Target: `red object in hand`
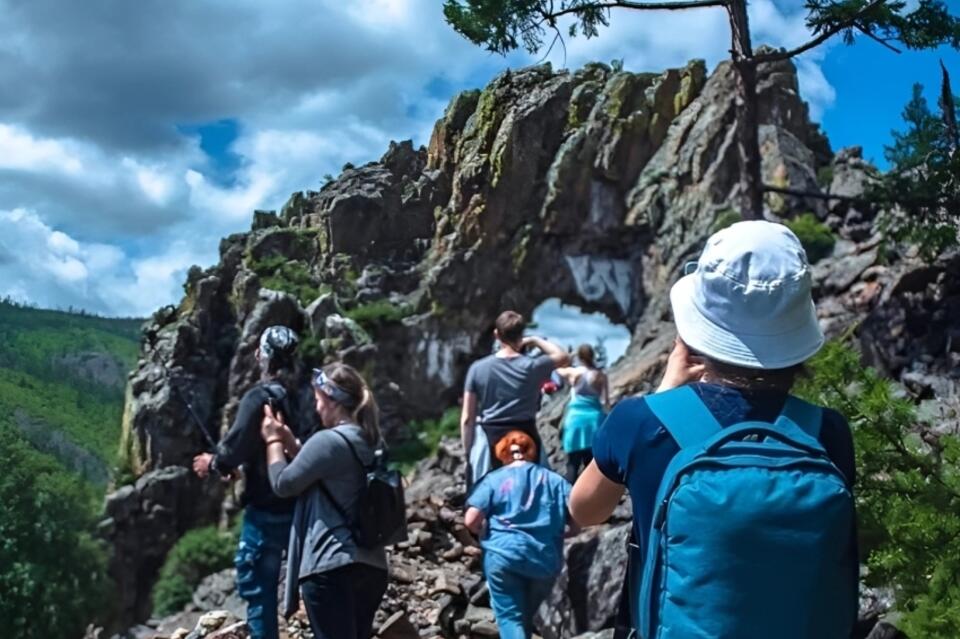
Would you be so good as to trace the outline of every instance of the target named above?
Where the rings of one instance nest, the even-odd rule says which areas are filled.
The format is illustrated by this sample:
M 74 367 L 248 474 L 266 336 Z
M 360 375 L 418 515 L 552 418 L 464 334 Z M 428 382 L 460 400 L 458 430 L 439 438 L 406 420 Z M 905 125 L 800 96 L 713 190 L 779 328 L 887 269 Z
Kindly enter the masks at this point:
M 557 384 L 550 379 L 542 384 L 540 389 L 543 394 L 551 395 L 559 390 L 559 388 Z

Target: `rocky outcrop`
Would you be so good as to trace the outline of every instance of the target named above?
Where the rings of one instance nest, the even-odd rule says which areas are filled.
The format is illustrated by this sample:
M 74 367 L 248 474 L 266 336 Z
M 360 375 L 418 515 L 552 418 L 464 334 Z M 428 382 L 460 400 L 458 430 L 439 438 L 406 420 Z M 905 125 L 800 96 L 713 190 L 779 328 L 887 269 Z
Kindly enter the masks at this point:
M 127 627 L 132 625 L 129 620 L 140 621 L 147 619 L 151 609 L 150 591 L 168 551 L 185 532 L 196 526 L 213 521 L 219 516 L 222 490 L 201 481 L 186 467 L 168 466 L 146 473 L 132 485 L 121 488 L 107 497 L 105 508 L 105 518 L 100 527 L 101 535 L 110 543 L 112 550 L 108 570 L 116 585 L 115 601 L 111 612 L 117 616 L 112 620 L 116 627 Z
M 828 192 L 842 199 L 830 200 L 828 224 L 849 240 L 864 241 L 873 234 L 873 221 L 877 213 L 877 207 L 859 199 L 864 197 L 871 184 L 875 182 L 879 174 L 876 168 L 862 158 L 862 147 L 857 146 L 841 149 L 835 156 L 830 166 L 831 181 Z
M 389 440 L 402 440 L 410 419 L 436 416 L 455 403 L 468 363 L 489 350 L 493 318 L 507 306 L 528 314 L 545 299 L 556 298 L 589 311 L 599 311 L 635 332 L 628 354 L 611 372 L 616 396 L 648 389 L 658 374 L 673 337 L 665 291 L 735 200 L 738 181 L 733 135 L 736 113 L 731 64 L 722 62 L 709 77 L 702 60 L 660 73 L 625 73 L 597 63 L 574 72 L 555 72 L 547 65 L 503 73 L 486 88 L 457 96 L 437 123 L 427 149 L 393 142 L 381 160 L 347 170 L 319 190 L 294 194 L 279 213 L 258 212 L 249 231 L 222 240 L 218 265 L 191 269 L 180 306 L 161 309 L 147 325 L 140 360 L 129 381 L 124 427 L 127 454 L 142 483 L 162 487 L 172 504 L 201 503 L 175 522 L 151 511 L 137 486 L 113 497 L 111 535 L 118 557 L 113 566 L 127 593 L 121 602 L 121 619 L 129 625 L 146 617 L 145 598 L 161 559 L 185 524 L 214 521 L 222 487 L 214 480 L 200 485 L 186 478 L 190 458 L 229 424 L 240 396 L 258 377 L 253 357 L 259 332 L 270 323 L 286 323 L 301 332 L 305 369 L 337 358 L 359 367 L 373 383 Z M 815 189 L 817 171 L 830 162 L 829 145 L 810 120 L 797 92 L 795 68 L 786 62 L 760 68 L 759 80 L 767 178 Z M 587 609 L 579 594 L 590 580 L 615 581 L 617 531 L 591 532 L 572 545 L 565 588 L 555 596 L 570 609 L 544 622 L 553 637 L 598 630 L 610 619 L 606 602 Z M 453 452 L 432 462 L 445 472 L 409 492 L 413 506 L 440 496 L 456 509 L 455 480 L 440 477 L 456 472 Z M 412 545 L 400 555 L 423 557 L 454 550 L 444 539 L 457 534 L 435 503 L 437 521 L 413 519 L 433 541 Z M 444 608 L 425 603 L 408 619 L 421 630 L 445 624 Z M 552 426 L 560 419 L 560 402 L 546 410 L 543 424 L 557 463 L 563 462 Z M 473 597 L 469 588 L 444 574 L 452 604 L 458 610 Z M 848 269 L 852 275 L 824 285 L 840 290 L 869 270 L 863 258 Z M 147 555 L 134 550 L 148 525 L 161 528 Z M 782 216 L 805 204 L 786 199 L 775 212 Z M 427 598 L 415 586 L 403 596 Z

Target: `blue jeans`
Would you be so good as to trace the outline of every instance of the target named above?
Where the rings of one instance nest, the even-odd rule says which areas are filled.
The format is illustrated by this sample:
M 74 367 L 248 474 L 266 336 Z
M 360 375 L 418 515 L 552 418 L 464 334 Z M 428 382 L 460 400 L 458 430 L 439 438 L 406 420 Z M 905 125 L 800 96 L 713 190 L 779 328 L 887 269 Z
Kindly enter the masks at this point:
M 533 619 L 539 607 L 551 592 L 555 580 L 554 576 L 543 578 L 531 578 L 512 571 L 512 563 L 493 553 L 487 551 L 484 555 L 484 572 L 487 580 L 492 605 L 501 639 L 529 639 L 533 633 Z
M 237 571 L 237 594 L 247 602 L 247 618 L 251 639 L 278 639 L 278 585 L 282 556 L 287 547 L 293 513 L 275 514 L 248 506 L 245 510 L 238 548 L 235 557 L 235 564 Z

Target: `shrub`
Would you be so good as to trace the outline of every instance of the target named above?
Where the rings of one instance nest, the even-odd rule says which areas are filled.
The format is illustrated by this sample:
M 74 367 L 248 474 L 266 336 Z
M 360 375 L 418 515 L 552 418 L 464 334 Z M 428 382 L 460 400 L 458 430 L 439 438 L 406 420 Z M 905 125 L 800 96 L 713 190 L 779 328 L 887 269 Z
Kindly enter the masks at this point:
M 711 228 L 711 234 L 715 233 L 728 227 L 737 222 L 741 221 L 742 219 L 741 215 L 734 210 L 728 208 L 719 212 Z
M 835 237 L 829 228 L 818 220 L 814 214 L 808 212 L 785 222 L 785 225 L 795 233 L 803 246 L 811 264 L 831 255 L 836 241 Z
M 817 172 L 817 184 L 823 189 L 828 189 L 831 185 L 833 181 L 834 171 L 832 165 L 823 165 Z
M 410 471 L 417 462 L 435 454 L 441 440 L 445 437 L 459 437 L 460 411 L 459 407 L 451 407 L 446 410 L 440 418 L 431 420 L 415 421 L 410 424 L 410 429 L 414 433 L 415 438 L 392 447 L 390 451 L 390 458 L 393 465 L 405 473 Z
M 898 608 L 903 614 L 902 626 L 912 636 L 934 639 L 960 637 L 960 584 L 957 577 L 960 560 L 960 441 L 956 434 L 939 432 L 919 422 L 912 402 L 900 396 L 892 383 L 872 369 L 862 367 L 858 353 L 841 342 L 829 342 L 809 364 L 811 375 L 799 384 L 796 392 L 805 398 L 840 411 L 853 426 L 858 473 L 856 491 L 859 513 L 861 555 L 866 557 L 868 585 L 894 586 Z
M 228 533 L 222 533 L 212 526 L 189 531 L 183 536 L 168 554 L 152 593 L 153 598 L 154 614 L 167 615 L 180 611 L 191 600 L 193 592 L 203 578 L 232 566 L 238 538 L 235 529 Z

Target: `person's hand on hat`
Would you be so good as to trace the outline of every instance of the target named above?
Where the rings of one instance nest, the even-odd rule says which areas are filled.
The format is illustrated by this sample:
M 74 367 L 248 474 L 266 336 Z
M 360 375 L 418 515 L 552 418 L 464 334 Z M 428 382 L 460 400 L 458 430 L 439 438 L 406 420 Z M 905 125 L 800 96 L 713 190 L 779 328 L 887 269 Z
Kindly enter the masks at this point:
M 672 389 L 701 379 L 706 368 L 702 357 L 694 356 L 687 345 L 677 336 L 673 349 L 669 355 L 665 372 L 657 391 L 660 392 Z

